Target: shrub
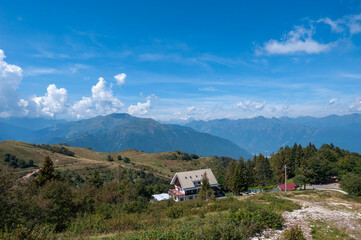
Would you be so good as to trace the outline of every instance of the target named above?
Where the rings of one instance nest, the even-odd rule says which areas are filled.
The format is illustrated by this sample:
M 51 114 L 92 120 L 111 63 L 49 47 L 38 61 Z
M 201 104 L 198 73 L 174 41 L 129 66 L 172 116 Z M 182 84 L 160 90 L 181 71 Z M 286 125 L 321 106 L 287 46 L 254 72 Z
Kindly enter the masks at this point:
M 283 232 L 281 240 L 303 240 L 306 238 L 304 238 L 302 230 L 298 227 L 300 226 L 293 226 L 293 227 Z
M 183 216 L 183 209 L 179 207 L 173 206 L 171 207 L 167 210 L 166 214 L 168 218 L 174 218 L 172 219 L 178 218 L 182 216 Z
M 340 181 L 341 187 L 341 188 L 348 192 L 349 194 L 357 196 L 361 196 L 361 176 L 356 175 L 352 173 L 347 173 L 347 174 L 343 176 L 341 182 Z

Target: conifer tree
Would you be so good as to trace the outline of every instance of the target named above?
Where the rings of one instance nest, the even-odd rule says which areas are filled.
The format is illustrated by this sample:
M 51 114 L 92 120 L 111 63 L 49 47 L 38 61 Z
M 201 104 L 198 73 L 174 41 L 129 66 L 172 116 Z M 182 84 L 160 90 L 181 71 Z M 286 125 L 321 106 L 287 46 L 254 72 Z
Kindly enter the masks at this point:
M 210 185 L 209 180 L 207 176 L 207 173 L 205 172 L 202 179 L 202 186 L 199 192 L 199 196 L 202 200 L 206 200 L 210 197 L 213 192 L 213 190 Z
M 246 170 L 247 174 L 248 186 L 254 186 L 256 183 L 255 169 L 256 163 L 256 156 L 253 156 L 255 157 L 251 160 L 252 159 L 248 159 L 245 163 Z
M 242 192 L 247 190 L 248 188 L 245 165 L 243 161 L 241 161 L 237 163 L 233 172 L 231 180 L 231 189 L 233 193 L 238 194 Z
M 232 182 L 232 177 L 236 164 L 236 163 L 233 159 L 228 165 L 225 171 L 225 174 L 223 184 L 223 188 L 227 191 L 232 191 L 232 187 L 231 180 Z
M 52 161 L 49 156 L 46 156 L 42 167 L 39 172 L 39 174 L 36 179 L 36 185 L 38 186 L 42 186 L 47 182 L 56 178 L 56 177 L 54 174 L 54 165 Z
M 268 182 L 270 180 L 272 173 L 269 161 L 267 157 L 264 157 L 261 153 L 260 155 L 256 157 L 256 163 L 255 170 L 256 178 L 258 183 L 261 184 L 262 190 L 263 192 L 263 189 L 267 181 Z

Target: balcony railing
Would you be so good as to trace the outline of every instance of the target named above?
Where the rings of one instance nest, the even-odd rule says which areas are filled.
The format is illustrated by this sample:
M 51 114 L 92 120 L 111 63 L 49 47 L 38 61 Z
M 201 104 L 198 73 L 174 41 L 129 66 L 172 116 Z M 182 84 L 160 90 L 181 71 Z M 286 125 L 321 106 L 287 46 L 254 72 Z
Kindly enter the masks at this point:
M 168 192 L 169 195 L 180 196 L 184 196 L 184 193 L 181 192 L 175 189 L 169 189 Z

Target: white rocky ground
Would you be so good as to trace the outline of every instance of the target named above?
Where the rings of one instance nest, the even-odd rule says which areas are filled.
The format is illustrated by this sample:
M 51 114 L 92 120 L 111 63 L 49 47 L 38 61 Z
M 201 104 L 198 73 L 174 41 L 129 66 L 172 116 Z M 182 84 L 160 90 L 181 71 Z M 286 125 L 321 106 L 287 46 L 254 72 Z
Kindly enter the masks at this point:
M 262 233 L 262 236 L 254 237 L 253 240 L 260 239 L 279 239 L 284 231 L 289 228 L 297 225 L 301 228 L 306 239 L 312 239 L 310 226 L 311 222 L 317 221 L 334 224 L 339 229 L 347 233 L 351 237 L 355 239 L 361 239 L 361 213 L 354 211 L 351 204 L 336 202 L 313 202 L 292 198 L 286 198 L 299 203 L 303 206 L 301 209 L 290 212 L 284 212 L 283 216 L 285 220 L 286 229 L 274 231 L 268 230 Z

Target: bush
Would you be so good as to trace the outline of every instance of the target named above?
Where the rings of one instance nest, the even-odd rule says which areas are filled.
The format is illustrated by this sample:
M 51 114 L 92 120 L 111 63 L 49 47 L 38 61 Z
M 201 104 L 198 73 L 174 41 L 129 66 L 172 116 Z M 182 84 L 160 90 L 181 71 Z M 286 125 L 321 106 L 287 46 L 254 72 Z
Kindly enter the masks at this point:
M 60 147 L 44 144 L 39 145 L 35 144 L 33 144 L 33 146 L 39 148 L 47 150 L 52 152 L 53 153 L 58 153 L 60 154 L 74 157 L 75 155 L 75 153 L 64 147 Z
M 293 226 L 293 227 L 283 232 L 281 240 L 303 240 L 306 238 L 304 238 L 302 230 L 298 227 L 300 226 Z
M 180 217 L 183 216 L 183 209 L 179 207 L 174 206 L 170 207 L 167 211 L 166 214 L 168 218 L 171 218 L 175 219 Z
M 347 192 L 352 195 L 359 196 L 361 196 L 361 176 L 353 174 L 354 173 L 348 173 L 342 177 L 342 181 L 340 182 L 341 188 Z
M 280 229 L 284 221 L 281 215 L 269 210 L 261 208 L 256 210 L 252 209 L 242 210 L 236 212 L 232 212 L 228 215 L 228 219 L 238 225 L 242 226 L 246 229 L 250 231 L 255 233 L 260 232 L 265 228 Z

